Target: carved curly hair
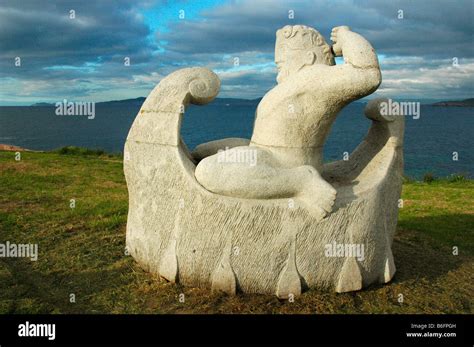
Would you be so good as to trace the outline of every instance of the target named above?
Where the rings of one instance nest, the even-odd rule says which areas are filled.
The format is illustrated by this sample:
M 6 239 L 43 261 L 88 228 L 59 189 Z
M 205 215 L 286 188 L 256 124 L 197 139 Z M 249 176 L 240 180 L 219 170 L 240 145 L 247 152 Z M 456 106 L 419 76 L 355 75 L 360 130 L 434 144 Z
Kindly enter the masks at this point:
M 310 50 L 314 52 L 317 58 L 317 63 L 325 63 L 329 65 L 335 65 L 334 56 L 329 45 L 327 43 L 324 37 L 316 30 L 310 27 L 302 25 L 297 25 L 293 26 L 287 25 L 277 31 L 276 35 L 285 41 L 287 46 L 294 49 L 299 49 Z

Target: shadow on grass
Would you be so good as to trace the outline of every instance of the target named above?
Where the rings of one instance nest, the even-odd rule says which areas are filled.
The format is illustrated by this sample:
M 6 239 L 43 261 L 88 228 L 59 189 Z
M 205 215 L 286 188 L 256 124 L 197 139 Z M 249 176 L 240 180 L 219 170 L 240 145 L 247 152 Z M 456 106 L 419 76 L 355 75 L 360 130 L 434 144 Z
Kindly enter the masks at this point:
M 393 245 L 393 251 L 397 272 L 393 281 L 401 283 L 407 281 L 423 279 L 433 281 L 445 276 L 449 272 L 456 270 L 465 263 L 473 261 L 472 255 L 474 252 L 473 247 L 474 215 L 464 214 L 445 214 L 447 215 L 416 217 L 409 217 L 400 222 Z
M 384 285 L 373 285 L 359 292 L 343 294 L 313 290 L 306 293 L 293 304 L 286 304 L 270 296 L 245 294 L 234 297 L 211 295 L 207 289 L 184 288 L 178 285 L 167 284 L 140 270 L 131 257 L 109 257 L 116 252 L 96 254 L 101 260 L 101 265 L 96 267 L 81 266 L 81 271 L 69 271 L 65 267 L 53 273 L 44 268 L 37 268 L 27 260 L 21 259 L 2 260 L 0 264 L 7 264 L 7 271 L 0 272 L 0 281 L 7 285 L 7 290 L 0 294 L 0 313 L 218 313 L 310 313 L 314 311 L 319 313 L 388 312 L 429 312 L 434 303 L 443 300 L 436 309 L 440 312 L 445 306 L 447 312 L 470 312 L 470 305 L 466 291 L 469 287 L 469 265 L 474 257 L 462 253 L 465 244 L 459 243 L 460 255 L 454 255 L 448 243 L 437 242 L 425 229 L 421 232 L 399 227 L 395 236 L 393 250 L 397 271 L 392 282 Z M 407 219 L 406 223 L 416 225 L 425 223 L 442 225 L 447 216 L 433 217 Z M 412 306 L 396 305 L 396 295 L 401 292 L 410 295 Z M 180 305 L 176 298 L 182 292 L 186 293 L 186 306 Z M 70 294 L 75 294 L 77 303 L 70 303 Z M 462 220 L 472 221 L 469 216 Z M 459 291 L 459 287 L 464 287 L 464 291 Z M 456 306 L 448 306 L 457 301 Z M 122 243 L 116 249 L 122 248 Z
M 111 313 L 116 304 L 123 309 L 127 304 L 123 291 L 135 282 L 130 266 L 125 262 L 113 268 L 92 269 L 67 273 L 61 272 L 52 272 L 46 273 L 38 269 L 34 269 L 27 260 L 10 260 L 3 262 L 10 274 L 9 278 L 3 278 L 2 282 L 9 284 L 9 291 L 3 291 L 0 300 L 11 302 L 7 311 L 2 304 L 2 313 Z M 75 295 L 75 302 L 71 304 L 71 294 Z M 125 293 L 126 297 L 133 293 Z
M 398 229 L 406 229 L 418 231 L 420 235 L 426 235 L 431 239 L 433 246 L 438 247 L 444 246 L 450 248 L 451 252 L 454 245 L 459 249 L 459 254 L 470 255 L 474 255 L 474 214 L 462 213 L 447 214 L 431 216 L 401 216 L 398 225 Z

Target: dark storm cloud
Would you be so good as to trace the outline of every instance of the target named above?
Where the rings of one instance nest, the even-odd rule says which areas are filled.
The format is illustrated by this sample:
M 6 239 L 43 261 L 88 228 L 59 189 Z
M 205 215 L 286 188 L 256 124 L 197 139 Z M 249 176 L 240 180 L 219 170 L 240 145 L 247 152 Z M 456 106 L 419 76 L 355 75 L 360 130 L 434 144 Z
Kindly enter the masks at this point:
M 147 62 L 151 57 L 151 53 L 154 48 L 147 40 L 150 31 L 133 7 L 131 1 L 65 1 L 61 2 L 41 1 L 2 1 L 0 9 L 0 47 L 1 71 L 4 75 L 8 75 L 14 67 L 13 63 L 16 56 L 22 59 L 21 73 L 25 76 L 40 72 L 54 78 L 59 74 L 42 70 L 42 68 L 60 65 L 82 66 L 89 62 L 100 64 L 111 61 L 123 61 L 123 57 L 133 55 L 134 63 Z M 71 20 L 70 15 L 71 10 L 75 11 L 75 18 Z M 75 70 L 80 74 L 82 70 Z
M 314 27 L 327 37 L 334 26 L 341 25 L 348 25 L 369 39 L 380 53 L 386 54 L 428 56 L 432 57 L 457 55 L 467 57 L 474 57 L 472 20 L 474 1 L 417 1 L 405 0 L 403 1 L 316 1 L 294 2 L 244 1 L 222 6 L 214 10 L 203 12 L 203 20 L 185 21 L 178 21 L 170 25 L 169 31 L 156 33 L 157 40 L 169 41 L 165 48 L 178 52 L 190 54 L 199 52 L 222 53 L 235 53 L 254 50 L 270 52 L 273 48 L 275 37 L 275 30 L 287 24 L 297 24 L 302 23 Z M 289 10 L 294 10 L 294 19 L 288 19 Z M 399 10 L 403 10 L 403 19 L 398 19 Z
M 221 96 L 254 98 L 263 95 L 275 82 L 275 70 L 272 64 L 276 29 L 288 24 L 303 24 L 317 28 L 327 39 L 333 26 L 348 25 L 367 38 L 375 47 L 380 57 L 384 81 L 380 90 L 389 94 L 432 97 L 448 94 L 472 96 L 474 63 L 472 18 L 474 2 L 469 0 L 463 1 L 410 0 L 398 1 L 266 1 L 262 0 L 226 1 L 204 10 L 198 15 L 179 20 L 177 14 L 166 18 L 158 16 L 161 21 L 156 33 L 150 28 L 146 19 L 146 9 L 153 8 L 163 9 L 167 2 L 150 0 L 52 1 L 18 1 L 2 0 L 0 4 L 0 100 L 24 100 L 43 101 L 65 97 L 87 97 L 99 100 L 146 95 L 162 77 L 177 69 L 188 66 L 204 66 L 215 70 L 222 80 Z M 195 5 L 193 1 L 169 2 L 169 7 L 187 9 Z M 22 68 L 14 67 L 14 57 L 22 58 Z M 457 57 L 460 64 L 456 69 L 452 67 L 452 57 Z M 131 57 L 131 66 L 124 66 L 124 57 Z M 76 19 L 69 19 L 70 10 L 75 10 Z M 240 66 L 235 67 L 232 60 L 239 57 Z M 294 19 L 287 18 L 289 10 L 294 11 Z M 403 19 L 398 19 L 399 10 L 403 11 Z

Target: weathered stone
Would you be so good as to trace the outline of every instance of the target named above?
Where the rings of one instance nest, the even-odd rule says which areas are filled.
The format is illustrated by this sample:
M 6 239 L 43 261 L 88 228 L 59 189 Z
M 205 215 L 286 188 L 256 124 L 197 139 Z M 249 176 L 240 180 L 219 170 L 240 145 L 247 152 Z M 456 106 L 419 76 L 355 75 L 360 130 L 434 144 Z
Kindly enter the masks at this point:
M 182 118 L 188 104 L 207 104 L 219 93 L 220 81 L 214 73 L 204 68 L 181 69 L 164 78 L 150 94 L 138 114 L 127 138 L 124 153 L 124 169 L 129 191 L 129 210 L 127 226 L 127 246 L 131 254 L 144 268 L 169 280 L 191 286 L 202 286 L 233 294 L 238 291 L 275 294 L 282 299 L 298 295 L 306 288 L 326 288 L 341 292 L 358 290 L 373 283 L 391 281 L 395 271 L 391 246 L 396 226 L 403 168 L 403 116 L 380 115 L 380 106 L 386 99 L 375 99 L 368 103 L 364 114 L 373 122 L 366 137 L 347 159 L 325 164 L 322 155 L 322 149 L 333 122 L 344 106 L 375 91 L 382 80 L 377 57 L 370 43 L 346 27 L 335 28 L 331 36 L 334 44 L 331 48 L 318 32 L 305 26 L 286 26 L 277 32 L 275 59 L 279 72 L 278 85 L 267 93 L 258 106 L 253 134 L 251 140 L 231 138 L 200 145 L 190 154 L 180 136 Z M 334 54 L 344 56 L 344 65 L 334 65 Z M 351 249 L 362 250 L 363 254 L 351 254 Z
M 220 291 L 224 292 L 228 294 L 236 294 L 237 286 L 234 271 L 233 273 L 230 256 L 232 252 L 231 244 L 230 239 L 225 248 L 224 248 L 222 257 L 217 267 L 213 273 L 211 283 L 212 281 L 211 287 L 213 291 Z
M 286 264 L 279 277 L 276 292 L 276 296 L 282 299 L 286 299 L 300 295 L 302 291 L 301 279 L 297 269 L 296 260 L 296 241 L 294 238 L 291 243 Z

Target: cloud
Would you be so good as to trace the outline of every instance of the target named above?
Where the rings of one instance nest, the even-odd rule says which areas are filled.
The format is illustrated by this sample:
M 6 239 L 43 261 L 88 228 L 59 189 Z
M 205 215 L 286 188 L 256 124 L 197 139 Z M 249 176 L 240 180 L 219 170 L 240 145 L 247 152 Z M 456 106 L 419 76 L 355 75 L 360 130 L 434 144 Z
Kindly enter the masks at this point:
M 382 67 L 382 74 L 383 80 L 381 85 L 377 92 L 378 96 L 388 96 L 398 95 L 396 97 L 428 99 L 433 98 L 442 99 L 451 98 L 458 99 L 460 98 L 452 94 L 452 90 L 465 91 L 467 97 L 474 95 L 473 81 L 471 76 L 474 76 L 474 58 L 465 60 L 457 65 L 453 65 L 452 61 L 440 60 L 434 62 L 418 57 L 406 60 L 399 57 L 384 60 Z M 414 66 L 414 61 L 419 62 L 418 66 Z
M 134 63 L 144 63 L 151 59 L 155 46 L 146 39 L 150 29 L 140 20 L 140 14 L 126 1 L 105 1 L 95 2 L 73 1 L 64 2 L 4 1 L 0 10 L 0 78 L 5 76 L 23 79 L 35 78 L 52 79 L 68 76 L 72 77 L 91 72 L 86 70 L 81 71 L 80 67 L 86 67 L 90 70 L 109 63 L 122 63 L 125 56 L 133 56 Z M 16 56 L 21 58 L 21 68 L 14 65 Z M 74 11 L 75 18 L 70 18 L 70 11 Z
M 169 50 L 187 54 L 202 52 L 229 54 L 257 50 L 270 53 L 273 49 L 276 29 L 288 24 L 305 24 L 315 28 L 328 37 L 332 28 L 339 25 L 348 25 L 368 39 L 381 54 L 395 53 L 401 55 L 443 56 L 451 54 L 467 57 L 474 57 L 473 40 L 473 26 L 472 21 L 473 1 L 439 2 L 437 7 L 433 1 L 395 1 L 391 2 L 381 1 L 300 1 L 296 2 L 247 0 L 224 5 L 202 13 L 202 18 L 195 20 L 182 20 L 171 23 L 167 31 L 155 33 L 157 40 L 166 41 L 165 47 Z M 290 10 L 294 12 L 294 19 L 287 18 Z M 403 10 L 403 19 L 399 19 L 399 10 Z
M 78 1 L 21 1 L 3 0 L 0 9 L 0 103 L 48 101 L 79 97 L 95 101 L 142 96 L 147 94 L 163 77 L 177 69 L 190 66 L 204 66 L 214 70 L 222 80 L 220 96 L 253 98 L 261 96 L 275 84 L 276 71 L 272 62 L 276 29 L 288 24 L 305 24 L 315 28 L 328 38 L 333 26 L 347 25 L 364 36 L 372 43 L 380 57 L 384 80 L 377 94 L 426 98 L 455 98 L 472 97 L 473 91 L 472 62 L 474 58 L 474 46 L 472 16 L 474 3 L 470 1 L 442 2 L 424 0 L 382 1 L 270 1 L 264 0 L 220 1 L 207 0 L 200 2 L 139 0 L 132 2 L 125 0 Z M 177 14 L 181 8 L 187 15 L 181 20 Z M 21 57 L 21 67 L 15 67 L 15 57 Z M 460 65 L 455 69 L 451 63 L 456 56 Z M 130 58 L 130 67 L 124 64 L 125 56 Z M 70 18 L 70 10 L 75 10 L 75 18 Z M 293 11 L 294 19 L 288 18 L 289 11 Z M 235 67 L 235 58 L 239 58 L 239 65 Z M 401 10 L 404 18 L 398 19 Z

